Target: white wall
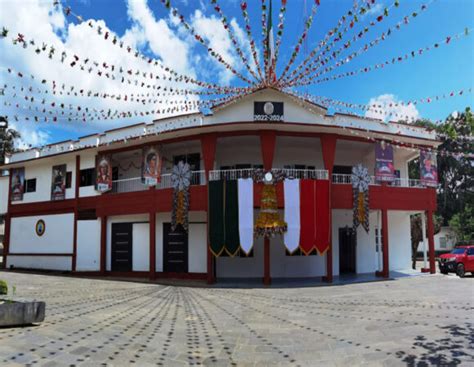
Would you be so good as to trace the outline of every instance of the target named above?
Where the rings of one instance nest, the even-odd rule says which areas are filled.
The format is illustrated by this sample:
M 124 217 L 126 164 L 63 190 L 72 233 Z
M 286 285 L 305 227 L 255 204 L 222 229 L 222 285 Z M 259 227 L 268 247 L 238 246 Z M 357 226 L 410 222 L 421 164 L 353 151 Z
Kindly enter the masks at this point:
M 134 223 L 133 226 L 133 250 L 132 255 L 133 263 L 132 267 L 133 271 L 149 271 L 150 247 L 150 240 L 149 223 Z
M 35 269 L 57 270 L 60 271 L 70 271 L 72 267 L 72 257 L 58 256 L 7 256 L 7 267 L 12 266 L 16 268 Z
M 100 219 L 95 220 L 79 220 L 77 223 L 77 248 L 76 267 L 76 271 L 100 271 L 100 229 L 101 231 Z
M 11 223 L 10 252 L 15 253 L 73 253 L 73 238 L 74 214 L 68 213 L 69 214 L 47 215 L 43 216 L 17 217 L 12 218 Z M 45 233 L 41 236 L 36 235 L 36 222 L 41 219 L 45 222 Z
M 75 190 L 75 155 L 68 155 L 63 157 L 59 157 L 55 159 L 46 159 L 36 162 L 32 161 L 25 165 L 25 180 L 36 178 L 36 191 L 29 193 L 25 192 L 21 201 L 15 201 L 11 204 L 39 202 L 51 200 L 52 168 L 54 166 L 63 164 L 67 165 L 66 172 L 72 172 L 71 188 L 66 189 L 66 199 L 74 198 Z
M 0 176 L 0 214 L 3 214 L 7 212 L 8 208 L 9 181 L 9 176 Z
M 388 214 L 389 238 L 389 258 L 390 270 L 402 270 L 411 268 L 411 246 L 410 223 L 410 212 L 402 211 L 389 211 Z
M 281 237 L 278 236 L 270 240 L 270 273 L 271 277 L 277 278 L 314 277 L 326 275 L 326 255 L 321 256 L 317 255 L 311 256 L 286 256 L 286 250 Z M 253 257 L 218 257 L 216 263 L 216 272 L 218 278 L 250 278 L 263 277 L 264 247 L 262 238 L 257 238 L 254 243 Z M 254 212 L 255 218 L 258 214 L 258 210 Z M 282 218 L 283 216 L 283 211 L 279 211 Z

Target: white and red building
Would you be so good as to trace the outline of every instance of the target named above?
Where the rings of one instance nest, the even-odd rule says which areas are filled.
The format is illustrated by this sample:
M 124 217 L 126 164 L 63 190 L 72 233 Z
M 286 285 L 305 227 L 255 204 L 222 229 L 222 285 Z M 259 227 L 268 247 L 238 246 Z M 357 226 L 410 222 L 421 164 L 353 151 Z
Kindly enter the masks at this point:
M 359 274 L 374 273 L 387 277 L 392 270 L 407 269 L 411 267 L 410 215 L 422 212 L 427 214 L 429 270 L 435 272 L 432 214 L 436 209 L 436 190 L 423 186 L 420 181 L 408 178 L 408 162 L 419 155 L 418 149 L 433 149 L 439 144 L 434 133 L 418 127 L 341 114 L 328 115 L 323 107 L 272 89 L 265 89 L 216 107 L 209 116 L 198 113 L 137 124 L 13 154 L 6 165 L 0 168 L 9 170 L 24 167 L 25 188 L 22 200 L 11 200 L 12 175 L 0 177 L 0 214 L 5 214 L 5 262 L 7 268 L 49 269 L 82 273 L 129 275 L 154 278 L 167 277 L 184 277 L 206 279 L 210 282 L 224 278 L 282 278 L 323 277 L 328 281 L 344 272 Z M 330 179 L 330 247 L 323 255 L 288 254 L 280 237 L 274 237 L 266 247 L 263 239 L 256 239 L 250 256 L 214 257 L 208 247 L 208 182 L 216 177 L 239 177 L 253 168 L 283 169 L 298 177 L 315 176 Z M 389 141 L 394 147 L 394 163 L 398 178 L 387 184 L 380 184 L 373 178 L 369 188 L 370 208 L 368 233 L 361 226 L 353 233 L 351 167 L 360 163 L 374 173 L 374 141 Z M 173 191 L 170 178 L 173 165 L 180 160 L 188 161 L 193 172 L 189 200 L 189 233 L 172 233 L 170 227 Z M 149 144 L 159 145 L 163 159 L 160 183 L 153 187 L 143 186 L 141 179 L 141 149 Z M 111 154 L 113 170 L 113 190 L 101 194 L 94 188 L 96 156 L 105 153 Z M 51 200 L 52 167 L 65 163 L 67 174 L 65 197 L 61 200 Z M 256 121 L 254 107 L 255 102 L 271 101 L 283 107 L 279 121 Z M 277 184 L 279 210 L 284 211 L 282 184 Z M 256 214 L 260 204 L 260 190 L 254 189 L 254 204 Z

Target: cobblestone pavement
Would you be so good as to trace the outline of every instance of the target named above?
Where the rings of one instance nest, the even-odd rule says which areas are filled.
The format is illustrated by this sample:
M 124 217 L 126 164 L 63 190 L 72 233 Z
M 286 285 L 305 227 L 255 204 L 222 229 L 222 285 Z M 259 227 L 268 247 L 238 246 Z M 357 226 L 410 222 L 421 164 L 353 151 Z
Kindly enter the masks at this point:
M 400 280 L 327 287 L 239 289 L 177 287 L 144 283 L 0 272 L 0 277 L 16 287 L 18 297 L 47 301 L 47 320 L 38 326 L 0 330 L 0 365 L 89 366 L 172 366 L 195 365 L 224 366 L 357 366 L 379 366 L 474 365 L 474 279 L 440 275 L 411 277 Z

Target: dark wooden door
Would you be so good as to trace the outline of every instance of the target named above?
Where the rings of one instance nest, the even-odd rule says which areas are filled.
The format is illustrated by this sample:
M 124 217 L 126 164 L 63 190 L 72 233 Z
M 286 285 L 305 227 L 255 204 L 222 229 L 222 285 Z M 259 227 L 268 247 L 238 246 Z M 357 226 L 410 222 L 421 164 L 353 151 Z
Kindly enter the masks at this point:
M 172 232 L 170 223 L 163 223 L 163 268 L 164 272 L 183 273 L 188 273 L 188 235 L 180 225 L 176 228 L 176 231 Z
M 340 273 L 356 273 L 356 232 L 351 228 L 347 227 L 345 228 L 339 228 L 339 257 Z
M 111 257 L 112 263 L 111 265 L 112 271 L 118 271 L 125 272 L 132 271 L 132 250 L 133 246 L 132 242 L 133 236 L 133 223 L 112 223 L 112 236 Z

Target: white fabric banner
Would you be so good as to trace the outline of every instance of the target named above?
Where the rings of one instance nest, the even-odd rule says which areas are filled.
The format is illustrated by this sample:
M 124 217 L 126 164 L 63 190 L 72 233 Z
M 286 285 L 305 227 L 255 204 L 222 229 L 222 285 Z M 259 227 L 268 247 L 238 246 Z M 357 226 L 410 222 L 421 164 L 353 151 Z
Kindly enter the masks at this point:
M 238 200 L 239 222 L 239 232 L 241 249 L 248 255 L 252 249 L 254 237 L 254 207 L 253 202 L 254 198 L 253 189 L 253 181 L 250 177 L 246 179 L 238 179 Z
M 296 179 L 284 179 L 284 219 L 288 226 L 287 232 L 284 233 L 284 243 L 288 251 L 292 253 L 299 247 L 300 235 L 300 180 Z

